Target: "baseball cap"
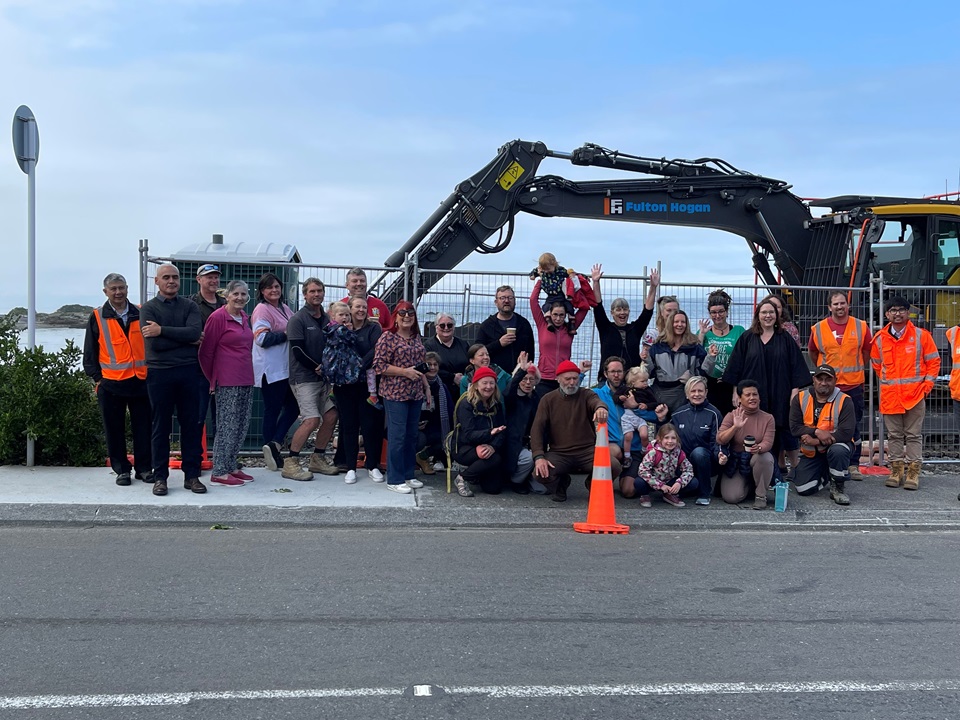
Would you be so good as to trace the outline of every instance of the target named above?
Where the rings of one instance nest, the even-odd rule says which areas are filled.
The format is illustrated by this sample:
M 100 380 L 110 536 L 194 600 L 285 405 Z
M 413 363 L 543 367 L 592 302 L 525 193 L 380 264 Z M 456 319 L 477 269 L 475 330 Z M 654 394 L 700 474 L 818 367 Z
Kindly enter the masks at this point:
M 813 374 L 814 376 L 821 375 L 828 375 L 836 379 L 836 372 L 834 368 L 830 365 L 826 364 L 822 364 L 816 368 Z
M 198 268 L 197 277 L 199 277 L 213 273 L 220 274 L 220 269 L 218 265 L 212 264 L 204 264 Z

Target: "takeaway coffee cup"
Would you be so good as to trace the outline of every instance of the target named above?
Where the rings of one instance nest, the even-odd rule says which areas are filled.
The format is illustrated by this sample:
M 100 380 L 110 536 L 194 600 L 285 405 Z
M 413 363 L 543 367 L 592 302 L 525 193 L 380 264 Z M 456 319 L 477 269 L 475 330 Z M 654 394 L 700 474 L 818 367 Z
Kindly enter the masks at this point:
M 743 443 L 745 451 L 749 451 L 756 443 L 756 439 L 753 435 L 749 435 L 744 438 Z
M 515 335 L 516 333 L 516 328 L 512 327 L 508 328 L 506 328 L 506 333 L 509 335 Z

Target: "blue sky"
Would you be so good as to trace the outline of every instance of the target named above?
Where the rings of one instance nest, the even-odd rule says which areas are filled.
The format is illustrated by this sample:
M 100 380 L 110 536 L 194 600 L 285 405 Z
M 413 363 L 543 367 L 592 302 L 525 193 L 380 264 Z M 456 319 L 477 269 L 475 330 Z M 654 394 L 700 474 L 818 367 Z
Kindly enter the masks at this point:
M 38 175 L 38 308 L 47 312 L 66 302 L 98 302 L 102 275 L 117 270 L 136 283 L 137 239 L 149 238 L 152 253 L 165 256 L 220 231 L 230 241 L 295 243 L 306 262 L 377 266 L 398 248 L 460 181 L 480 169 L 509 139 L 543 140 L 551 149 L 568 151 L 587 142 L 651 157 L 720 157 L 743 169 L 789 181 L 801 197 L 859 193 L 922 195 L 958 189 L 960 102 L 956 89 L 960 11 L 956 3 L 926 3 L 918 13 L 898 2 L 737 5 L 718 3 L 540 1 L 465 3 L 410 1 L 245 2 L 238 0 L 0 0 L 0 92 L 10 121 L 17 106 L 27 103 L 37 115 L 42 143 Z M 528 270 L 542 251 L 551 249 L 565 265 L 585 269 L 595 262 L 633 272 L 662 260 L 666 279 L 711 282 L 752 279 L 746 244 L 738 237 L 710 231 L 519 216 L 513 246 L 499 256 L 470 258 L 462 267 L 495 270 Z M 26 303 L 26 181 L 9 150 L 0 168 L 0 234 L 5 260 L 0 266 L 0 310 Z M 539 171 L 581 180 L 611 177 L 601 171 L 547 159 Z

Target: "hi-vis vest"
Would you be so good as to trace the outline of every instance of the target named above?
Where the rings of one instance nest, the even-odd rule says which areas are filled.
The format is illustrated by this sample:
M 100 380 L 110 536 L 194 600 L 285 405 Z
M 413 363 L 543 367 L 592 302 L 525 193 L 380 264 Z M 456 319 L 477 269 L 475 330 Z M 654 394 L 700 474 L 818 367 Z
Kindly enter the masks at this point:
M 134 320 L 129 327 L 129 335 L 124 333 L 119 321 L 114 318 L 103 319 L 102 308 L 96 308 L 94 312 L 99 330 L 99 361 L 103 378 L 107 380 L 119 381 L 135 377 L 145 380 L 147 373 L 144 344 L 140 328 L 139 320 Z
M 826 318 L 813 327 L 814 342 L 821 354 L 821 362 L 833 366 L 837 374 L 837 383 L 841 385 L 862 385 L 865 380 L 865 372 L 862 349 L 864 338 L 870 331 L 864 321 L 849 316 L 841 342 L 838 344 Z
M 889 324 L 875 335 L 872 350 L 872 362 L 880 380 L 880 412 L 885 415 L 903 414 L 923 401 L 933 387 L 940 368 L 940 357 L 935 343 L 929 332 L 916 328 L 909 320 L 900 339 L 894 338 L 889 331 Z
M 950 344 L 952 362 L 952 366 L 950 380 L 950 390 L 952 399 L 960 402 L 960 326 L 954 326 L 946 331 L 946 336 Z
M 811 427 L 833 433 L 838 425 L 840 416 L 844 403 L 848 400 L 848 396 L 835 388 L 833 393 L 821 409 L 818 421 L 814 422 L 815 399 L 813 391 L 801 390 L 799 394 L 799 401 L 803 416 L 803 422 L 806 427 Z M 801 444 L 801 451 L 807 457 L 814 457 L 818 451 L 824 451 L 825 447 Z M 852 438 L 838 438 L 839 442 L 850 442 Z

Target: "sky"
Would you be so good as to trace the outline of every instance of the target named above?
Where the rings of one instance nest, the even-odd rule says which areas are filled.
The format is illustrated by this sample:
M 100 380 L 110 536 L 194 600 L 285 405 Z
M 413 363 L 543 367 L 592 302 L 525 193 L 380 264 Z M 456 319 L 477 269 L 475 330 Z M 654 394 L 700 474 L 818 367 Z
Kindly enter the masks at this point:
M 66 303 L 100 303 L 102 276 L 120 271 L 136 286 L 138 240 L 148 238 L 151 255 L 166 256 L 222 232 L 226 242 L 294 243 L 306 263 L 377 267 L 399 248 L 458 183 L 488 163 L 501 145 L 514 138 L 544 142 L 552 150 L 569 151 L 587 142 L 649 157 L 721 157 L 739 168 L 788 181 L 801 198 L 860 193 L 919 196 L 957 189 L 960 178 L 960 97 L 955 88 L 960 56 L 960 3 L 933 1 L 915 13 L 901 3 L 825 2 L 754 4 L 555 0 L 462 2 L 353 0 L 270 0 L 0 0 L 0 114 L 26 103 L 36 114 L 42 146 L 37 171 L 37 308 L 47 313 Z M 750 282 L 753 276 L 744 240 L 716 231 L 528 216 L 520 213 L 512 246 L 497 256 L 471 256 L 460 269 L 529 270 L 541 252 L 552 251 L 565 266 L 585 271 L 595 262 L 629 275 L 662 261 L 665 281 Z M 26 182 L 9 147 L 0 163 L 0 311 L 27 303 Z M 605 179 L 618 174 L 547 158 L 538 171 L 578 180 Z

